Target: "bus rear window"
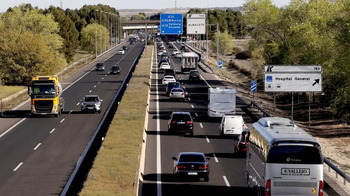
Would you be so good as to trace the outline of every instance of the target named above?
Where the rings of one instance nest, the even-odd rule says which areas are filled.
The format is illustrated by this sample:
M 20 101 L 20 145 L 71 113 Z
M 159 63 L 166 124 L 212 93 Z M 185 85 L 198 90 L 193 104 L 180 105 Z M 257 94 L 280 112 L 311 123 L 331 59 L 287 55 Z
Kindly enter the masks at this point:
M 271 149 L 268 155 L 267 159 L 267 163 L 271 163 L 290 164 L 322 164 L 323 162 L 321 154 L 317 148 L 316 147 L 306 146 L 276 146 Z

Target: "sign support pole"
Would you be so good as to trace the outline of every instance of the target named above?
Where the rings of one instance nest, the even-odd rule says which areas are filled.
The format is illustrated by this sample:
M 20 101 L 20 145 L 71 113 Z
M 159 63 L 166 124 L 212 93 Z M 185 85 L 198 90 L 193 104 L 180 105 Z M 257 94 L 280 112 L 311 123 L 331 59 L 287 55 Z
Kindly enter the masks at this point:
M 311 125 L 311 102 L 310 104 L 311 98 L 311 93 L 309 93 L 309 128 Z
M 293 114 L 294 110 L 293 112 L 294 106 L 294 93 L 292 93 L 292 101 L 291 114 L 291 119 L 293 122 Z

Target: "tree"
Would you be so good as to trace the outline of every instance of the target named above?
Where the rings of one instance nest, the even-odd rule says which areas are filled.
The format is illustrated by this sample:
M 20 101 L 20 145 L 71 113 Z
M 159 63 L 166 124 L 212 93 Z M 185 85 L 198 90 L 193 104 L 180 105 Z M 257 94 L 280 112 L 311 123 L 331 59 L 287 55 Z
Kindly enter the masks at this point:
M 219 32 L 219 53 L 224 55 L 228 55 L 232 54 L 234 47 L 233 37 L 229 35 L 227 31 L 223 32 L 224 33 Z M 211 41 L 210 46 L 212 50 L 216 52 L 217 50 L 217 33 L 215 33 L 214 39 Z
M 106 44 L 105 35 L 106 29 L 104 26 L 97 24 L 90 24 L 83 28 L 81 35 L 81 43 L 82 49 L 91 52 L 95 52 L 96 42 L 96 29 L 97 31 L 97 51 L 102 51 L 104 48 L 105 42 Z M 109 40 L 109 32 L 107 32 L 107 40 Z M 102 42 L 102 46 L 103 48 L 101 48 L 101 44 Z M 102 32 L 102 37 L 101 35 Z
M 66 66 L 66 62 L 64 56 L 59 52 L 63 44 L 63 39 L 58 35 L 59 29 L 58 25 L 54 20 L 53 16 L 49 14 L 47 15 L 40 14 L 37 9 L 31 9 L 20 7 L 13 8 L 9 11 L 0 15 L 1 24 L 0 33 L 0 71 L 2 79 L 5 84 L 25 84 L 32 76 L 41 74 L 49 75 L 57 73 L 57 71 Z
M 54 16 L 55 20 L 58 24 L 60 29 L 59 34 L 64 40 L 64 45 L 61 49 L 60 52 L 64 54 L 67 61 L 67 62 L 71 62 L 72 61 L 75 54 L 75 49 L 79 46 L 79 42 L 78 37 L 79 39 L 79 34 L 75 27 L 74 23 L 72 21 L 65 13 L 62 9 L 51 6 L 46 12 L 46 13 L 50 13 Z

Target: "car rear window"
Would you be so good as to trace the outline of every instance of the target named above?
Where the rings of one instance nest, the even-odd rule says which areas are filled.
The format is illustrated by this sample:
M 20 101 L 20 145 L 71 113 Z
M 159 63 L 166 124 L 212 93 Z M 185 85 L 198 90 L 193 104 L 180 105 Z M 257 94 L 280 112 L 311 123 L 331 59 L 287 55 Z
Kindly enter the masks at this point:
M 185 121 L 191 121 L 191 119 L 190 115 L 186 114 L 174 114 L 172 118 L 173 121 L 182 121 L 180 120 Z
M 179 159 L 180 162 L 205 162 L 205 160 L 203 156 L 201 155 L 196 155 L 192 154 L 190 155 L 181 155 Z
M 181 89 L 173 89 L 172 92 L 183 92 L 183 90 Z
M 271 149 L 268 155 L 267 160 L 268 163 L 293 164 L 322 164 L 323 162 L 320 151 L 316 147 L 306 146 L 276 146 Z
M 168 83 L 169 86 L 174 87 L 180 87 L 180 83 L 176 82 L 177 83 L 173 82 L 172 83 Z

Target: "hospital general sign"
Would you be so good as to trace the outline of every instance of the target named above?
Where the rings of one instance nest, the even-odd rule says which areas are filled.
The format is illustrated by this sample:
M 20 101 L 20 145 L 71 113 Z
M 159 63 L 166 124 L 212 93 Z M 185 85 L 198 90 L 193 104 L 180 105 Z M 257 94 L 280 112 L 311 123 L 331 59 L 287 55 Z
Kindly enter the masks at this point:
M 183 19 L 182 14 L 161 14 L 160 17 L 160 33 L 163 34 L 182 34 L 183 32 Z
M 322 92 L 322 67 L 317 65 L 296 66 L 278 65 L 265 65 L 264 70 L 264 82 L 265 92 Z

